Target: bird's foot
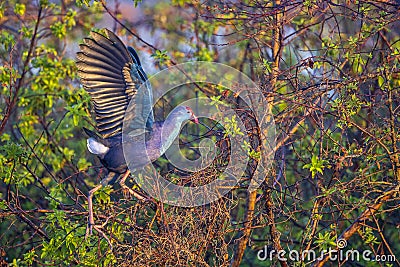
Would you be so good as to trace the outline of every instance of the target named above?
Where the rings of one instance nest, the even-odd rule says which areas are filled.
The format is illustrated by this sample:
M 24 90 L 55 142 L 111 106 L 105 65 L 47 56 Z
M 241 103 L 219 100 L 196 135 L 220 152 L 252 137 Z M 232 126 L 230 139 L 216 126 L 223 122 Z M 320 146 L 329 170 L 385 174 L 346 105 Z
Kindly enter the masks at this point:
M 147 198 L 134 190 L 130 188 L 124 184 L 121 184 L 122 191 L 125 199 L 131 199 L 132 196 L 136 198 L 141 201 L 145 201 L 148 200 Z
M 95 192 L 99 190 L 102 186 L 101 184 L 99 185 L 96 186 L 96 187 L 89 191 L 88 198 L 88 223 L 85 236 L 87 237 L 92 234 L 92 232 L 94 224 L 93 205 L 93 196 Z
M 94 223 L 93 213 L 91 212 L 89 212 L 89 214 L 87 226 L 86 231 L 85 238 L 88 238 L 91 234 L 92 236 L 93 230 L 93 228 L 97 226 Z
M 92 235 L 93 230 L 93 226 L 90 222 L 89 224 L 88 222 L 86 230 L 85 239 L 89 237 L 91 235 Z

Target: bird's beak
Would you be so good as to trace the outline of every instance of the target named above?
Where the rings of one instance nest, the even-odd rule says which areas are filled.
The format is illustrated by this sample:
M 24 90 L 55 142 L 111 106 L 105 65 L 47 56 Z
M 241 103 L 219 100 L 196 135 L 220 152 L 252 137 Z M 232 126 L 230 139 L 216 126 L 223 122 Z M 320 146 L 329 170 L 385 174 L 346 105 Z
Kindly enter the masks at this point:
M 196 124 L 200 123 L 199 122 L 198 118 L 192 113 L 190 120 L 194 122 Z

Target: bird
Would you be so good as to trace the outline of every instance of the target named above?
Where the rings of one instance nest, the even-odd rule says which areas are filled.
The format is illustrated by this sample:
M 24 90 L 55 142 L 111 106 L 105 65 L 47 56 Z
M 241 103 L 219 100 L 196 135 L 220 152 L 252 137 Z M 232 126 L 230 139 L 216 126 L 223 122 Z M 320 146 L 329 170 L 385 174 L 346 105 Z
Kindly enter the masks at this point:
M 91 97 L 91 101 L 94 111 L 97 133 L 84 127 L 83 129 L 87 136 L 87 147 L 89 152 L 99 157 L 101 163 L 108 171 L 108 175 L 95 187 L 88 192 L 88 220 L 87 235 L 91 234 L 94 226 L 93 205 L 93 194 L 104 186 L 119 183 L 124 192 L 128 192 L 140 200 L 144 200 L 146 197 L 132 190 L 124 183 L 130 174 L 123 152 L 122 131 L 125 116 L 130 116 L 129 122 L 143 127 L 146 135 L 145 149 L 134 155 L 134 161 L 128 165 L 136 169 L 145 167 L 150 162 L 157 160 L 168 148 L 179 134 L 180 129 L 185 122 L 190 120 L 196 123 L 200 123 L 191 108 L 187 106 L 176 106 L 164 122 L 155 122 L 152 101 L 152 89 L 146 74 L 143 69 L 138 55 L 134 48 L 125 45 L 118 36 L 108 29 L 104 29 L 100 31 L 91 31 L 89 36 L 83 39 L 83 43 L 79 44 L 80 50 L 76 56 L 77 73 L 80 79 L 81 84 Z M 133 138 L 125 142 L 123 146 L 135 148 L 137 139 Z M 134 103 L 140 99 L 141 103 Z M 134 97 L 135 101 L 129 104 Z

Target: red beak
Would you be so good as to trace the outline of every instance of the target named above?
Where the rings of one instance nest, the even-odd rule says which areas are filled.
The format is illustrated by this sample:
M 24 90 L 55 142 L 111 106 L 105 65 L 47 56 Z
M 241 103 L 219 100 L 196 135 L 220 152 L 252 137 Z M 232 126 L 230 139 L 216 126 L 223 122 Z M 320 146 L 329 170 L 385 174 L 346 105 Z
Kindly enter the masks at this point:
M 197 124 L 199 123 L 199 121 L 197 117 L 193 114 L 192 115 L 192 116 L 190 120 Z
M 186 107 L 187 110 L 191 113 L 191 117 L 190 120 L 197 124 L 199 123 L 198 119 L 194 114 L 191 108 L 190 107 Z

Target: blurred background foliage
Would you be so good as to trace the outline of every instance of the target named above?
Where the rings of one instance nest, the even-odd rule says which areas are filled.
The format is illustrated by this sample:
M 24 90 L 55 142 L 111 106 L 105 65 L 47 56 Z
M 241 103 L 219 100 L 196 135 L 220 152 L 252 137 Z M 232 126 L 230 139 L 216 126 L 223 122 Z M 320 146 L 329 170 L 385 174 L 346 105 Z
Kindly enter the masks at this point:
M 324 249 L 337 247 L 338 238 L 348 239 L 348 248 L 373 251 L 373 255 L 400 255 L 399 228 L 400 135 L 399 130 L 400 74 L 399 3 L 394 1 L 209 1 L 205 3 L 192 0 L 150 1 L 111 1 L 65 0 L 18 1 L 12 0 L 0 2 L 0 79 L 2 83 L 0 101 L 0 265 L 23 266 L 196 266 L 307 266 L 310 260 L 282 262 L 275 258 L 263 262 L 257 258 L 258 251 L 263 248 L 305 251 L 312 248 L 319 253 Z M 272 107 L 277 127 L 277 145 L 273 169 L 266 176 L 265 182 L 255 195 L 247 194 L 246 183 L 241 183 L 228 195 L 216 202 L 203 207 L 187 209 L 168 206 L 156 201 L 144 203 L 124 198 L 117 186 L 103 188 L 95 197 L 96 222 L 103 225 L 103 231 L 85 238 L 87 215 L 87 191 L 99 182 L 104 173 L 98 160 L 87 152 L 82 127 L 94 127 L 91 115 L 90 98 L 79 84 L 74 63 L 78 45 L 91 29 L 107 27 L 122 37 L 124 42 L 136 48 L 149 75 L 169 66 L 188 61 L 213 61 L 227 64 L 245 73 L 259 84 Z M 205 92 L 219 101 L 231 101 L 236 97 L 210 86 Z M 377 266 L 377 262 L 339 261 L 344 266 Z M 191 179 L 211 179 L 216 175 L 211 171 Z M 398 266 L 397 260 L 379 266 Z M 174 101 L 178 102 L 188 96 L 181 94 Z M 321 267 L 324 261 L 318 260 L 312 265 Z M 328 266 L 337 266 L 339 262 L 326 262 Z

